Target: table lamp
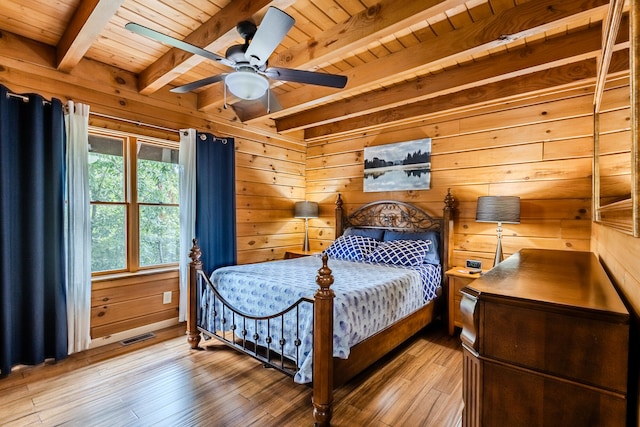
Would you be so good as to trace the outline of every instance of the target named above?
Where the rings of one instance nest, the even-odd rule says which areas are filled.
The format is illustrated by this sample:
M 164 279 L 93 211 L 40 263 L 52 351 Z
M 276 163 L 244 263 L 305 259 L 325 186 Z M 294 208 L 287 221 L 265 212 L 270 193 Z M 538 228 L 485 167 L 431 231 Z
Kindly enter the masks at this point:
M 502 246 L 501 242 L 502 232 L 502 223 L 520 224 L 520 198 L 516 196 L 480 196 L 477 201 L 476 222 L 494 222 L 498 224 L 497 229 L 497 245 L 494 263 L 494 267 L 503 260 Z
M 316 202 L 306 201 L 302 202 L 296 202 L 295 207 L 294 218 L 304 218 L 305 222 L 305 236 L 303 246 L 303 251 L 309 251 L 308 226 L 308 218 L 318 218 L 318 205 Z

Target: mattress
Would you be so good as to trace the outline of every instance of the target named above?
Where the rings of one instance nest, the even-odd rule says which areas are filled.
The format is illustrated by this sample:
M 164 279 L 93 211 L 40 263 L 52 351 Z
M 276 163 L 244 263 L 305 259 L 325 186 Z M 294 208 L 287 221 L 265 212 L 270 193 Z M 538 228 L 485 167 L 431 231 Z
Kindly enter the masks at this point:
M 434 298 L 440 285 L 441 270 L 439 265 L 427 264 L 416 267 L 403 267 L 332 259 L 328 262 L 335 280 L 331 288 L 335 292 L 334 307 L 334 356 L 345 359 L 349 357 L 350 348 L 389 325 L 414 312 Z M 268 316 L 282 311 L 303 297 L 312 298 L 318 287 L 314 280 L 322 263 L 320 257 L 303 257 L 288 260 L 224 267 L 212 272 L 211 281 L 223 298 L 236 309 L 250 316 Z M 285 315 L 283 321 L 252 321 L 232 316 L 230 310 L 224 309 L 221 303 L 210 290 L 206 290 L 201 301 L 200 325 L 209 331 L 227 331 L 233 329 L 237 335 L 251 340 L 264 347 L 268 340 L 273 344 L 284 340 L 283 348 L 285 356 L 297 361 L 299 370 L 293 378 L 298 384 L 312 381 L 313 308 L 311 303 L 301 303 L 297 319 L 294 311 Z

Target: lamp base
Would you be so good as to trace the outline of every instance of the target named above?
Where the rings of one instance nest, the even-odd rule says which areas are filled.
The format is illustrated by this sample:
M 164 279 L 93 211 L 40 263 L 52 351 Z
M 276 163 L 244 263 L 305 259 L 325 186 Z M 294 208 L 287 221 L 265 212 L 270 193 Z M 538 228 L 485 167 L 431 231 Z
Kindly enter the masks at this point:
M 307 252 L 310 250 L 309 247 L 308 228 L 308 218 L 305 218 L 305 235 L 302 248 L 303 251 Z
M 494 262 L 494 267 L 498 265 L 499 263 L 503 261 L 503 256 L 501 240 L 502 234 L 502 227 L 501 222 L 498 222 L 497 229 L 496 228 L 497 234 L 497 245 L 495 257 Z
M 501 241 L 501 236 L 498 236 L 496 252 L 493 267 L 497 266 L 499 263 L 503 261 L 503 255 Z

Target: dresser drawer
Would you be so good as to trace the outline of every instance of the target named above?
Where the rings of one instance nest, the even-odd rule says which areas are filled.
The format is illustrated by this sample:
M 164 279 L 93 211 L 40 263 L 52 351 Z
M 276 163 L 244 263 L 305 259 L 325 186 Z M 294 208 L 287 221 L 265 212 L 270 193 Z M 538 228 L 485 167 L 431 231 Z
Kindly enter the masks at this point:
M 611 393 L 601 393 L 598 389 L 577 383 L 561 380 L 555 377 L 542 376 L 535 373 L 490 362 L 483 365 L 483 381 L 501 386 L 488 389 L 481 398 L 485 416 L 482 423 L 483 427 L 573 426 L 626 426 L 626 402 L 624 397 Z M 510 411 L 502 410 L 507 405 Z
M 524 307 L 514 302 L 513 304 L 501 303 L 492 303 L 489 309 L 481 310 L 484 324 L 491 325 L 491 333 L 485 333 L 480 340 L 481 351 L 485 356 L 500 360 L 509 361 L 522 367 L 619 392 L 625 392 L 627 385 L 627 363 L 620 363 L 628 351 L 629 332 L 628 325 L 578 315 Z

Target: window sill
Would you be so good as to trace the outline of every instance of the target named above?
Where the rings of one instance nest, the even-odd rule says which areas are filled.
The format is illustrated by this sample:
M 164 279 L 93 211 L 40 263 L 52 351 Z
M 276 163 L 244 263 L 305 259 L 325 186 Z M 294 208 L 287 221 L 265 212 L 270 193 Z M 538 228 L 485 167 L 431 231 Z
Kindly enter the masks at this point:
M 137 277 L 170 272 L 178 271 L 180 267 L 176 266 L 171 266 L 169 267 L 165 267 L 149 269 L 140 270 L 136 272 L 125 272 L 93 276 L 91 282 L 95 283 L 103 281 L 107 281 L 131 277 Z

